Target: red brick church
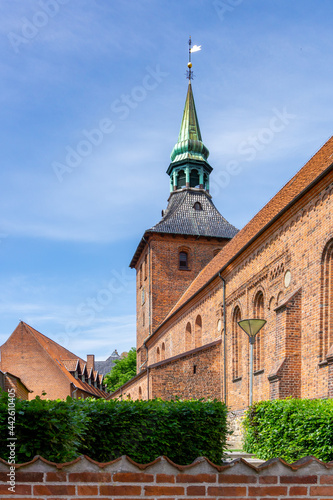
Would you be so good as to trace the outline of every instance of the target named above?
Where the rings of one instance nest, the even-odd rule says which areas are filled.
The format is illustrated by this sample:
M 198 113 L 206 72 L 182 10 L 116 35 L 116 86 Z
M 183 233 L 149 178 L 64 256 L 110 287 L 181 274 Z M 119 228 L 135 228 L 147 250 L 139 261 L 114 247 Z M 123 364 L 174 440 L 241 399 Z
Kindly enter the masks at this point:
M 254 344 L 253 401 L 288 397 L 319 398 L 333 397 L 333 164 L 333 137 L 328 141 L 310 160 L 267 204 L 240 232 L 218 212 L 209 193 L 209 179 L 213 169 L 208 162 L 208 150 L 202 141 L 190 80 L 179 137 L 171 155 L 171 162 L 167 171 L 170 178 L 170 196 L 161 220 L 145 232 L 129 265 L 137 272 L 137 376 L 114 393 L 112 397 L 143 398 L 217 398 L 226 401 L 231 411 L 241 412 L 249 405 L 249 340 L 237 323 L 246 318 L 262 318 L 268 321 L 257 337 Z

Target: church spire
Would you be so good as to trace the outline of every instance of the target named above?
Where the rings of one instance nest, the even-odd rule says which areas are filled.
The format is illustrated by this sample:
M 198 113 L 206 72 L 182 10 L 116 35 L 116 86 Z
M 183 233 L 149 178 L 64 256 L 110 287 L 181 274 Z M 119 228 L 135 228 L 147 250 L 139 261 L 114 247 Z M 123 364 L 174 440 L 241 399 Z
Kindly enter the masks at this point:
M 205 189 L 208 193 L 209 189 L 209 175 L 213 169 L 207 162 L 209 152 L 205 145 L 203 144 L 193 95 L 191 82 L 193 75 L 191 57 L 191 52 L 195 50 L 200 50 L 200 47 L 195 46 L 191 50 L 191 37 L 189 40 L 189 58 L 187 76 L 189 82 L 181 126 L 177 142 L 174 147 L 171 154 L 171 163 L 167 171 L 170 176 L 170 188 L 172 192 L 183 188 L 196 188 Z
M 186 158 L 206 161 L 209 155 L 209 151 L 203 143 L 196 111 L 192 89 L 191 80 L 189 80 L 188 90 L 185 104 L 181 126 L 177 142 L 172 151 L 171 158 L 172 164 Z

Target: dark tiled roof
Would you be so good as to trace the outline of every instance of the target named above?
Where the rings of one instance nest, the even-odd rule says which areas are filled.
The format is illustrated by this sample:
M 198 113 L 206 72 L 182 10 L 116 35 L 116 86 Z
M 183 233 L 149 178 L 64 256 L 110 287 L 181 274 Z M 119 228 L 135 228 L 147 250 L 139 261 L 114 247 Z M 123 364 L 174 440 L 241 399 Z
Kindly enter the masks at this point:
M 161 221 L 147 231 L 152 232 L 176 234 L 200 236 L 224 238 L 231 239 L 238 231 L 235 227 L 228 222 L 218 211 L 213 203 L 210 195 L 204 190 L 192 188 L 185 188 L 171 194 L 168 206 Z M 202 210 L 195 210 L 194 205 L 197 201 L 201 204 Z
M 291 204 L 300 196 L 303 191 L 307 189 L 330 170 L 333 168 L 333 135 L 325 144 L 268 203 L 264 206 L 242 230 L 218 253 L 197 276 L 183 295 L 167 316 L 165 321 L 203 288 L 217 275 L 219 271 L 227 266 L 235 257 L 239 253 L 245 249 L 257 235 L 267 227 Z
M 115 364 L 115 360 L 121 359 L 121 355 L 120 357 L 116 350 L 114 351 L 105 361 L 95 361 L 95 367 L 97 371 L 101 374 L 105 375 L 111 371 Z

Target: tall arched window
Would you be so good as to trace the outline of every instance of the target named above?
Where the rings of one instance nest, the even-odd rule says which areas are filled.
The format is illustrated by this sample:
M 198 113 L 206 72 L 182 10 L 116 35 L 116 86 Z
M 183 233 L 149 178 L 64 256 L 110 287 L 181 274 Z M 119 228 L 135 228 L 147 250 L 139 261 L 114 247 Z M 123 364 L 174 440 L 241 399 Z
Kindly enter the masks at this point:
M 333 341 L 333 240 L 330 240 L 326 246 L 323 253 L 321 268 L 321 307 L 320 330 L 319 336 L 320 350 L 320 360 L 324 361 L 327 353 Z
M 185 172 L 184 170 L 180 170 L 178 175 L 177 188 L 180 189 L 186 187 L 186 177 Z
M 192 339 L 191 324 L 189 321 L 186 326 L 185 333 L 185 347 L 186 351 L 192 349 Z
M 263 327 L 256 336 L 254 346 L 254 371 L 258 371 L 263 367 L 264 363 L 264 351 L 263 347 L 264 331 Z M 259 291 L 255 296 L 254 305 L 254 317 L 260 319 L 264 319 L 264 299 L 263 292 Z
M 181 251 L 179 254 L 179 269 L 188 269 L 188 253 L 184 251 Z
M 138 395 L 138 399 L 141 400 L 142 398 L 142 389 L 140 385 L 138 392 L 139 394 Z
M 202 344 L 202 319 L 200 315 L 198 315 L 195 322 L 195 347 L 200 347 Z
M 200 184 L 199 177 L 199 172 L 196 170 L 191 170 L 190 177 L 190 187 L 199 187 L 199 182 Z
M 241 319 L 241 312 L 239 306 L 236 306 L 233 314 L 232 329 L 232 367 L 233 379 L 240 377 L 240 328 L 238 323 Z
M 165 358 L 165 344 L 163 341 L 161 348 L 161 359 L 164 360 Z
M 156 357 L 158 363 L 160 360 L 160 349 L 161 348 L 157 347 L 156 352 Z

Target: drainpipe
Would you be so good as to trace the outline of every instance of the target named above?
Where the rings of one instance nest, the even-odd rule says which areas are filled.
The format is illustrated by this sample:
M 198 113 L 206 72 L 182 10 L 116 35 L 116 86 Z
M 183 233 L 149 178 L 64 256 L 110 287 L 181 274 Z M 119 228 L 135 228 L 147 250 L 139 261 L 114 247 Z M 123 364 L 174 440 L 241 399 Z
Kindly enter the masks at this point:
M 148 348 L 146 344 L 146 340 L 144 343 L 144 347 L 146 348 L 147 364 L 147 400 L 149 400 L 149 373 L 148 356 Z
M 72 399 L 76 399 L 76 396 L 75 396 L 77 392 L 78 389 L 76 385 L 75 387 L 75 384 L 72 383 L 73 387 L 75 388 L 72 393 Z
M 223 284 L 223 330 L 224 328 L 223 355 L 224 368 L 223 379 L 224 399 L 225 405 L 227 402 L 227 381 L 226 360 L 226 308 L 226 283 L 224 278 L 222 277 L 220 272 L 219 271 L 219 276 Z
M 151 261 L 150 242 L 148 241 L 143 237 L 143 239 L 148 246 L 148 302 L 148 325 L 149 327 L 148 332 L 149 338 L 151 335 L 151 331 L 152 327 L 151 322 L 151 278 L 150 280 Z M 147 375 L 147 400 L 149 400 L 149 375 L 148 354 L 148 348 L 146 344 L 146 341 L 144 341 L 144 346 L 146 350 Z

